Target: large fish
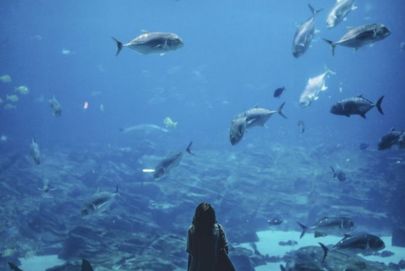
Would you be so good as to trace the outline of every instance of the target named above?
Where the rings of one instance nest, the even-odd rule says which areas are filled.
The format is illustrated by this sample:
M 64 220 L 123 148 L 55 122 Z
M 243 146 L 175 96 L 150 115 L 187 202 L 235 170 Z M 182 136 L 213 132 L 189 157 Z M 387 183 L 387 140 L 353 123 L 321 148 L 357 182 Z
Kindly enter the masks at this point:
M 239 116 L 235 118 L 234 118 L 231 123 L 230 131 L 229 135 L 230 141 L 232 145 L 235 145 L 240 142 L 243 137 L 246 130 L 246 117 L 244 116 Z
M 108 205 L 109 207 L 118 194 L 118 184 L 114 193 L 108 192 L 99 192 L 93 195 L 91 199 L 87 202 L 86 202 L 81 210 L 81 215 L 84 216 L 102 212 L 107 209 Z
M 312 102 L 318 99 L 319 99 L 319 93 L 325 91 L 329 88 L 326 85 L 326 80 L 329 76 L 330 74 L 334 74 L 336 73 L 332 71 L 329 69 L 325 69 L 327 70 L 323 73 L 317 76 L 308 79 L 307 84 L 305 88 L 300 97 L 299 102 L 301 106 L 305 107 L 309 106 Z
M 169 173 L 170 170 L 180 164 L 180 162 L 182 159 L 183 155 L 183 151 L 176 153 L 167 157 L 159 162 L 153 171 L 153 178 L 157 179 L 162 177 Z M 191 155 L 193 154 L 191 151 L 192 142 L 190 142 L 185 151 Z
M 399 148 L 405 148 L 405 131 L 401 131 L 393 129 L 389 132 L 390 133 L 385 134 L 380 140 L 378 144 L 378 150 L 382 150 L 389 149 L 394 145 L 398 145 Z
M 377 236 L 371 234 L 365 233 L 359 233 L 352 235 L 348 235 L 346 236 L 331 248 L 326 247 L 323 243 L 319 243 L 324 251 L 324 254 L 322 262 L 327 258 L 328 253 L 331 249 L 341 251 L 357 254 L 358 253 L 365 253 L 376 252 L 385 248 L 385 245 L 383 240 Z
M 248 110 L 243 113 L 239 114 L 232 120 L 230 130 L 230 141 L 233 146 L 240 142 L 244 135 L 246 129 L 254 127 L 259 126 L 263 127 L 272 115 L 277 114 L 281 115 L 282 117 L 287 118 L 285 114 L 281 111 L 286 103 L 282 103 L 277 110 L 272 110 L 264 108 L 256 107 L 252 108 Z
M 301 238 L 309 231 L 313 231 L 315 237 L 325 236 L 330 234 L 335 235 L 343 235 L 348 233 L 352 231 L 354 227 L 354 222 L 350 218 L 346 217 L 324 217 L 312 226 L 310 227 L 298 222 L 298 223 L 302 230 L 300 237 Z
M 372 44 L 376 42 L 384 39 L 391 34 L 390 30 L 382 24 L 371 24 L 367 25 L 356 27 L 350 30 L 345 34 L 343 36 L 340 40 L 336 42 L 326 39 L 323 40 L 330 45 L 332 49 L 332 55 L 334 55 L 336 46 L 341 46 L 353 48 L 357 50 L 358 49 L 366 45 Z
M 355 0 L 337 0 L 334 6 L 330 12 L 329 13 L 326 21 L 329 28 L 333 28 L 334 27 L 346 19 L 349 13 L 357 8 L 354 4 Z
M 282 111 L 283 107 L 284 107 L 285 103 L 282 103 L 277 110 L 272 110 L 264 108 L 256 107 L 250 109 L 245 112 L 244 115 L 246 118 L 246 128 L 251 128 L 257 126 L 263 127 L 272 115 L 277 114 L 278 114 L 284 118 L 287 118 Z
M 41 162 L 41 155 L 39 145 L 34 139 L 32 139 L 30 147 L 30 153 L 32 158 L 35 163 L 35 164 L 39 165 Z
M 382 96 L 378 99 L 376 103 L 369 100 L 360 95 L 360 96 L 356 97 L 348 98 L 334 104 L 331 108 L 330 113 L 337 115 L 343 115 L 349 117 L 352 115 L 359 115 L 363 118 L 366 118 L 366 113 L 372 109 L 372 108 L 376 107 L 381 114 L 384 114 L 381 106 L 384 96 Z
M 299 26 L 296 31 L 293 39 L 292 52 L 293 56 L 297 58 L 304 54 L 310 46 L 310 45 L 315 33 L 315 18 L 316 14 L 320 12 L 322 10 L 316 10 L 310 5 L 308 5 L 309 9 L 311 10 L 312 16 Z
M 113 38 L 117 45 L 117 49 L 116 56 L 121 52 L 122 48 L 126 47 L 134 50 L 142 54 L 147 54 L 154 53 L 163 54 L 177 49 L 182 47 L 184 43 L 180 37 L 176 34 L 172 33 L 160 32 L 148 32 L 142 34 L 125 44 L 121 42 L 115 38 Z

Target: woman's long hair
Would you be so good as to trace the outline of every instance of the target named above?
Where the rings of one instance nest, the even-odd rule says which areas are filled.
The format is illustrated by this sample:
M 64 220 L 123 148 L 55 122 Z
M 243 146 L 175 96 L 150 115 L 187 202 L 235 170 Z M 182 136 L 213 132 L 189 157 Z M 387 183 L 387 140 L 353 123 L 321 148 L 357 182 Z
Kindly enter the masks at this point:
M 192 223 L 196 233 L 200 233 L 207 234 L 212 233 L 214 225 L 215 225 L 216 221 L 216 217 L 214 208 L 208 203 L 204 202 L 202 202 L 196 208 Z

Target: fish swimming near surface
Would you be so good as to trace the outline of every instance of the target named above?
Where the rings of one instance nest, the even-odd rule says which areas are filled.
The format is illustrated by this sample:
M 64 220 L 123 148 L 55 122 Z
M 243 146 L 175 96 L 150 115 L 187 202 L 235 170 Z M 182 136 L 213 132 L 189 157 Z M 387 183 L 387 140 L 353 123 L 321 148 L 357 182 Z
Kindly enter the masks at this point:
M 169 130 L 160 126 L 153 124 L 141 124 L 137 125 L 131 126 L 124 128 L 120 128 L 120 131 L 123 133 L 140 132 L 138 131 L 149 133 L 153 132 L 157 132 L 168 133 L 169 131 Z
M 86 216 L 97 213 L 100 213 L 106 210 L 108 206 L 112 205 L 111 204 L 119 193 L 118 188 L 118 184 L 114 193 L 108 192 L 99 192 L 93 195 L 91 199 L 86 203 L 84 205 L 81 210 L 81 214 L 83 217 Z
M 285 90 L 285 87 L 280 87 L 276 89 L 275 90 L 273 94 L 273 97 L 277 98 L 281 96 Z
M 301 134 L 303 134 L 305 131 L 305 123 L 301 120 L 299 120 L 297 124 L 297 125 L 299 128 Z
M 315 34 L 315 16 L 322 10 L 316 10 L 310 5 L 308 5 L 309 8 L 312 14 L 313 15 L 309 18 L 302 24 L 298 27 L 293 38 L 292 53 L 295 58 L 297 58 L 303 55 L 308 49 Z
M 352 235 L 347 235 L 341 240 L 336 244 L 330 248 L 321 243 L 319 243 L 322 248 L 324 252 L 323 258 L 322 262 L 324 262 L 328 254 L 331 249 L 341 251 L 343 251 L 355 254 L 360 253 L 365 253 L 376 252 L 381 250 L 385 248 L 384 241 L 380 238 L 378 236 L 366 233 L 359 233 Z
M 337 74 L 326 67 L 326 71 L 321 74 L 314 77 L 308 79 L 307 84 L 299 99 L 299 104 L 303 107 L 308 107 L 314 101 L 318 100 L 319 98 L 320 93 L 326 91 L 328 88 L 326 84 L 326 80 L 329 76 L 331 74 Z
M 235 145 L 240 142 L 243 137 L 246 130 L 246 116 L 238 116 L 232 120 L 230 129 L 229 138 L 232 145 Z
M 41 162 L 41 154 L 39 145 L 33 138 L 30 145 L 30 153 L 32 158 L 35 163 L 35 164 L 39 165 Z
M 58 100 L 54 97 L 52 97 L 52 98 L 48 100 L 50 106 L 52 110 L 54 116 L 61 116 L 62 112 L 62 108 Z
M 343 171 L 339 169 L 335 169 L 335 168 L 331 166 L 330 168 L 331 168 L 333 174 L 333 178 L 335 178 L 341 182 L 347 181 L 346 180 L 346 175 Z
M 354 229 L 354 223 L 351 218 L 345 217 L 325 217 L 320 219 L 317 223 L 309 227 L 299 222 L 296 223 L 301 227 L 302 231 L 300 237 L 301 238 L 309 231 L 314 231 L 314 237 L 319 237 L 329 235 L 342 235 L 346 234 L 350 232 Z
M 357 9 L 357 5 L 356 7 L 354 3 L 356 1 L 352 0 L 337 0 L 335 4 L 329 13 L 326 20 L 328 28 L 333 28 L 346 19 L 350 12 Z
M 177 49 L 183 47 L 184 44 L 182 39 L 178 35 L 174 33 L 160 32 L 147 32 L 138 36 L 132 40 L 127 43 L 123 43 L 113 37 L 113 39 L 116 43 L 117 47 L 116 55 L 118 56 L 122 49 L 125 47 L 132 49 L 142 54 L 150 54 L 152 53 L 163 54 Z
M 331 46 L 332 50 L 332 55 L 335 55 L 335 49 L 337 45 L 342 46 L 356 49 L 356 50 L 366 45 L 370 45 L 376 42 L 384 39 L 391 34 L 390 30 L 383 24 L 371 24 L 367 25 L 364 25 L 356 27 L 350 30 L 345 34 L 344 34 L 340 40 L 335 42 L 327 39 L 323 39 Z
M 156 179 L 160 178 L 168 174 L 172 168 L 173 168 L 179 165 L 182 159 L 184 152 L 182 151 L 180 152 L 179 152 L 169 156 L 158 163 L 153 172 L 153 178 Z M 191 155 L 193 155 L 192 151 L 191 150 L 192 142 L 190 142 L 186 148 L 186 152 Z
M 397 130 L 393 128 L 390 132 L 384 135 L 379 141 L 378 146 L 378 150 L 383 150 L 390 149 L 392 146 L 397 145 L 401 149 L 405 148 L 405 131 L 403 131 Z
M 384 96 L 382 96 L 374 103 L 361 95 L 359 96 L 350 98 L 342 100 L 343 101 L 338 102 L 332 106 L 330 112 L 336 115 L 341 115 L 349 117 L 352 115 L 359 115 L 365 119 L 366 117 L 366 113 L 372 109 L 372 108 L 376 107 L 380 114 L 384 114 L 382 107 L 382 103 Z

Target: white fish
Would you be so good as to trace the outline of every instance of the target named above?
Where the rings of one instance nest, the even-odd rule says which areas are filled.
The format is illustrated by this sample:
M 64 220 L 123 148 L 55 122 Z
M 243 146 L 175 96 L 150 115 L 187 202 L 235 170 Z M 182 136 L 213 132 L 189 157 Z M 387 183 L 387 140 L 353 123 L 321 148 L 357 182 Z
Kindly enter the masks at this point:
M 354 0 L 337 0 L 337 1 L 332 9 L 328 15 L 327 20 L 326 20 L 328 28 L 333 28 L 346 19 L 350 12 L 357 9 L 357 6 L 354 5 Z
M 309 106 L 312 102 L 318 99 L 319 97 L 320 92 L 325 91 L 329 88 L 326 85 L 326 79 L 328 78 L 329 74 L 334 74 L 336 73 L 332 71 L 329 69 L 327 67 L 325 72 L 317 76 L 308 79 L 307 85 L 306 86 L 300 97 L 299 102 L 301 106 L 305 107 Z

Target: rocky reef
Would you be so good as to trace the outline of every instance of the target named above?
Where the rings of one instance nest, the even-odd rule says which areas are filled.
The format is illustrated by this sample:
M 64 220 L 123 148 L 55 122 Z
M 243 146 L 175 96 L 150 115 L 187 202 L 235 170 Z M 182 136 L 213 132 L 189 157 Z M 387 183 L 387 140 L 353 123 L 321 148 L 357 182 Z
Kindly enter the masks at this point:
M 310 224 L 323 216 L 332 214 L 352 217 L 358 227 L 379 234 L 390 233 L 394 225 L 403 227 L 403 220 L 390 215 L 395 213 L 394 200 L 401 200 L 396 184 L 404 178 L 405 156 L 394 151 L 383 153 L 371 150 L 363 151 L 339 147 L 315 146 L 310 148 L 263 144 L 259 147 L 252 146 L 231 150 L 195 150 L 196 155 L 184 157 L 180 165 L 162 179 L 155 180 L 142 172 L 142 168 L 154 166 L 166 153 L 155 147 L 146 152 L 141 148 L 104 147 L 94 146 L 74 150 L 59 148 L 50 149 L 42 148 L 43 162 L 36 166 L 23 151 L 3 151 L 0 160 L 0 196 L 2 203 L 0 210 L 0 269 L 4 270 L 6 262 L 33 255 L 55 254 L 67 261 L 67 265 L 53 270 L 67 270 L 81 258 L 87 258 L 100 270 L 164 270 L 184 270 L 187 263 L 186 246 L 186 233 L 197 204 L 202 201 L 211 202 L 216 209 L 218 220 L 224 227 L 231 245 L 230 254 L 239 270 L 251 270 L 255 267 L 276 260 L 270 255 L 262 255 L 256 251 L 238 248 L 237 244 L 257 242 L 256 231 L 269 228 L 267 221 L 269 217 L 279 217 L 285 222 L 274 227 L 281 230 L 299 230 L 296 221 Z M 325 262 L 329 269 L 322 269 L 318 262 L 305 269 L 298 259 L 320 254 L 318 246 L 300 249 L 285 259 L 295 262 L 294 270 L 391 270 L 379 264 L 369 263 L 356 256 L 350 257 L 350 266 L 346 257 L 333 252 Z M 79 213 L 84 203 L 97 191 L 113 192 L 117 184 L 119 188 L 119 194 L 109 208 L 97 213 L 84 217 Z M 334 179 L 330 170 L 331 164 L 336 165 L 347 174 L 347 180 L 343 183 Z
M 396 270 L 389 267 L 381 263 L 370 262 L 358 256 L 346 254 L 340 251 L 331 251 L 325 261 L 326 262 L 322 262 L 323 253 L 320 247 L 311 247 L 304 247 L 285 256 L 286 263 L 285 270 L 288 271 L 322 271 L 326 270 L 331 271 L 339 271 L 343 270 L 350 271 L 392 271 Z

